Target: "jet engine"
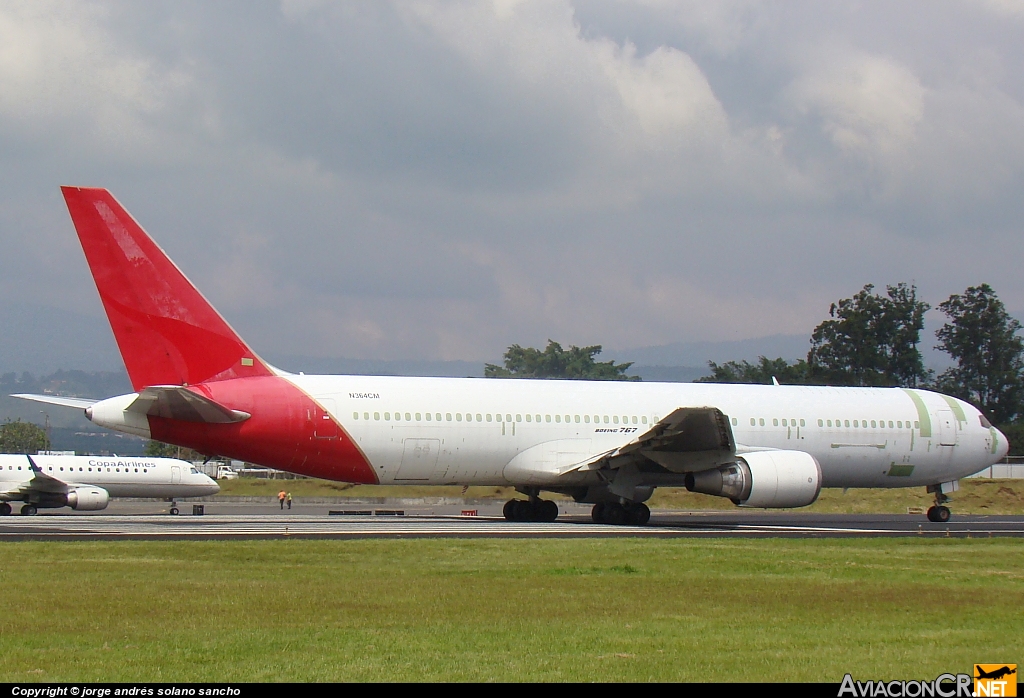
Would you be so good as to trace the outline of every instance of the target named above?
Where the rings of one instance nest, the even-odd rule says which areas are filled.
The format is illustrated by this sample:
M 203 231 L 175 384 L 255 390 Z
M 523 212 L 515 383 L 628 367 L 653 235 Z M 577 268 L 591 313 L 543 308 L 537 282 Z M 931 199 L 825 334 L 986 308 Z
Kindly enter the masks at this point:
M 76 510 L 92 511 L 105 509 L 109 502 L 109 494 L 105 489 L 98 487 L 79 487 L 72 490 L 67 493 L 67 505 Z
M 685 485 L 689 491 L 730 498 L 737 506 L 767 508 L 779 508 L 800 507 L 812 504 L 820 493 L 822 478 L 820 466 L 816 459 L 808 453 L 797 451 L 759 451 L 745 454 L 732 463 L 713 469 L 686 474 Z

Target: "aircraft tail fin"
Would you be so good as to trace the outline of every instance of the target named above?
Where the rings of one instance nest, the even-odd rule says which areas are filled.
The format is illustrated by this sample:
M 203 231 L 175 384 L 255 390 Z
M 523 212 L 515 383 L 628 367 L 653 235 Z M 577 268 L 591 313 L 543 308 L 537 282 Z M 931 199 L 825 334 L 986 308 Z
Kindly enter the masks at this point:
M 182 385 L 244 377 L 273 375 L 273 371 L 254 353 L 141 227 L 107 190 L 98 188 L 62 187 L 62 191 L 133 387 L 137 391 L 152 385 Z

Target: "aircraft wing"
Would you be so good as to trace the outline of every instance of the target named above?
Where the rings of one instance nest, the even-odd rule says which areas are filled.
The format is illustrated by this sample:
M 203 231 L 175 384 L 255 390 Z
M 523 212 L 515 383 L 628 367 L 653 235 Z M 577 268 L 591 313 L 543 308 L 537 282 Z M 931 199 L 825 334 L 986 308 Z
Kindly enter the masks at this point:
M 47 474 L 38 467 L 30 456 L 26 456 L 29 462 L 29 466 L 33 476 L 19 483 L 5 483 L 8 488 L 0 492 L 0 501 L 19 501 L 25 499 L 26 494 L 32 491 L 51 494 L 66 494 L 72 487 L 63 481 Z
M 27 394 L 14 394 L 10 396 L 13 397 L 30 400 L 43 403 L 75 408 L 84 409 L 89 407 L 98 402 L 97 400 L 49 395 Z
M 681 407 L 666 416 L 644 433 L 622 446 L 591 459 L 565 468 L 564 473 L 615 468 L 644 461 L 651 461 L 668 471 L 677 473 L 707 469 L 732 460 L 736 453 L 736 446 L 728 417 L 715 407 Z

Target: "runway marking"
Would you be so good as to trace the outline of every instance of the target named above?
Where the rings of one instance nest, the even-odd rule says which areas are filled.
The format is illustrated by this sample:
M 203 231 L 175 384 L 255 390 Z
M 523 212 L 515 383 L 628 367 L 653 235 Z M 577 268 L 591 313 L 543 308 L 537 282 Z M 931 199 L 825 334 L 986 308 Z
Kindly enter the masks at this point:
M 893 528 L 843 526 L 716 522 L 658 523 L 642 527 L 595 524 L 587 521 L 570 521 L 551 523 L 512 523 L 496 517 L 434 517 L 381 518 L 358 516 L 298 516 L 285 519 L 230 515 L 210 515 L 193 518 L 162 516 L 75 516 L 5 517 L 0 520 L 0 538 L 187 538 L 191 537 L 222 538 L 309 536 L 328 537 L 468 536 L 485 537 L 583 537 L 638 536 L 673 537 L 746 536 L 761 537 L 780 536 L 953 536 L 1024 535 L 1024 528 L 1006 528 L 1006 522 L 995 522 L 1000 528 L 968 529 L 964 527 L 978 522 L 964 522 L 961 526 L 944 528 L 930 527 L 907 528 L 894 524 Z

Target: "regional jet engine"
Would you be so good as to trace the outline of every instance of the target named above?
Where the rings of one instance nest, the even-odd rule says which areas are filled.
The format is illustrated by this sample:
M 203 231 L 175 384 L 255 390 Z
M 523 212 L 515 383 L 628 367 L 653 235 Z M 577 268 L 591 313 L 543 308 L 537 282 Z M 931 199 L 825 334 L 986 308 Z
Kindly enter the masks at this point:
M 98 487 L 78 487 L 67 492 L 67 505 L 76 510 L 83 510 L 88 511 L 105 509 L 109 502 L 109 493 L 105 489 Z
M 730 498 L 737 506 L 767 508 L 783 508 L 807 506 L 814 502 L 820 493 L 822 477 L 820 465 L 814 457 L 807 453 L 799 451 L 758 451 L 745 454 L 732 463 L 713 469 L 686 474 L 685 485 L 689 491 Z

